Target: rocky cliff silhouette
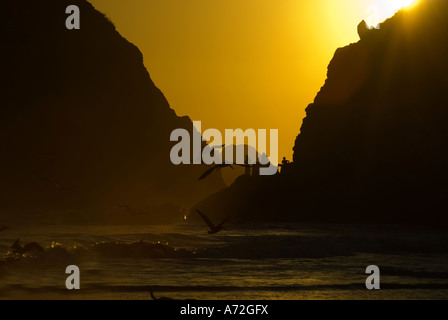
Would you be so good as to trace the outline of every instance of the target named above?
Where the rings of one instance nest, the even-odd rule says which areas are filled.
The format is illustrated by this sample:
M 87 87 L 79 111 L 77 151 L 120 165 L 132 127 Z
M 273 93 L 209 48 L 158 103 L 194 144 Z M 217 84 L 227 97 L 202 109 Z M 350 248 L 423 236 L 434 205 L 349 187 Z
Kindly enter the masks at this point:
M 223 190 L 196 206 L 209 212 L 221 207 L 215 204 L 226 203 L 226 209 L 235 213 L 239 219 L 251 221 L 255 219 L 327 222 L 343 222 L 438 224 L 448 222 L 448 104 L 446 94 L 448 90 L 448 2 L 435 0 L 423 0 L 411 10 L 402 10 L 381 24 L 379 31 L 360 27 L 360 41 L 337 50 L 328 67 L 327 80 L 315 99 L 306 110 L 306 116 L 294 146 L 294 163 L 289 172 L 255 182 L 238 181 L 229 189 Z
M 173 166 L 170 161 L 170 150 L 174 143 L 170 142 L 170 134 L 173 129 L 184 128 L 191 132 L 192 124 L 189 118 L 176 116 L 159 89 L 155 86 L 143 64 L 143 57 L 139 50 L 120 35 L 110 21 L 85 0 L 63 1 L 59 0 L 33 1 L 2 1 L 0 5 L 0 38 L 2 51 L 0 141 L 1 150 L 0 167 L 0 207 L 2 215 L 19 214 L 37 218 L 44 215 L 62 222 L 70 217 L 78 220 L 84 217 L 89 221 L 109 222 L 116 221 L 124 222 L 132 220 L 132 214 L 121 208 L 126 206 L 137 212 L 147 212 L 148 222 L 158 222 L 180 217 L 179 208 L 188 206 L 225 186 L 218 176 L 199 183 L 196 178 L 208 167 L 204 166 Z M 67 30 L 65 26 L 67 5 L 78 5 L 81 13 L 81 30 Z

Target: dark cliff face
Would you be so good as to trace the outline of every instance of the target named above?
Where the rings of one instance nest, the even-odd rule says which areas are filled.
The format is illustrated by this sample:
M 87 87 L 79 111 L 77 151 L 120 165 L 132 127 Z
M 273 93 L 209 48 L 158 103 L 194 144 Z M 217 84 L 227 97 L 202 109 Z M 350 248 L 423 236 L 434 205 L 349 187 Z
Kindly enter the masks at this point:
M 447 130 L 445 125 L 447 108 L 444 96 L 448 83 L 445 76 L 448 66 L 446 59 L 448 30 L 446 4 L 441 1 L 427 0 L 413 10 L 400 12 L 382 24 L 379 30 L 372 30 L 359 42 L 337 50 L 328 68 L 328 78 L 312 104 L 307 109 L 307 114 L 294 148 L 294 160 L 297 166 L 310 161 L 326 162 L 330 160 L 334 164 L 340 156 L 345 161 L 348 157 L 353 163 L 350 167 L 364 167 L 369 163 L 385 160 L 390 166 L 396 156 L 400 167 L 409 162 L 418 163 L 413 158 L 417 155 L 429 161 L 437 161 L 437 156 L 429 156 L 430 153 L 443 151 Z M 321 159 L 320 153 L 334 156 Z M 414 157 L 406 157 L 412 153 Z M 430 152 L 431 147 L 436 148 Z
M 222 182 L 216 177 L 200 183 L 196 179 L 207 168 L 203 166 L 173 166 L 170 161 L 170 132 L 178 127 L 192 131 L 191 119 L 177 117 L 158 88 L 154 84 L 143 64 L 143 57 L 139 50 L 120 35 L 110 21 L 85 0 L 69 1 L 52 0 L 40 1 L 24 1 L 2 1 L 0 5 L 0 36 L 2 55 L 2 70 L 0 134 L 1 155 L 0 164 L 0 206 L 3 212 L 27 212 L 31 213 L 57 211 L 101 212 L 106 216 L 117 210 L 117 204 L 125 204 L 138 211 L 149 211 L 152 206 L 168 204 L 172 207 L 190 205 L 222 187 Z M 67 30 L 65 26 L 67 5 L 78 5 L 81 13 L 81 30 Z M 128 212 L 117 212 L 125 216 Z M 158 220 L 154 211 L 154 221 Z
M 384 211 L 391 217 L 395 215 L 404 221 L 409 217 L 418 220 L 418 214 L 425 221 L 423 214 L 441 215 L 440 203 L 447 195 L 445 185 L 448 178 L 448 105 L 446 98 L 448 83 L 446 76 L 448 69 L 448 5 L 445 1 L 425 0 L 412 10 L 399 12 L 392 18 L 384 22 L 379 30 L 373 29 L 362 34 L 359 42 L 337 50 L 328 68 L 328 78 L 312 104 L 307 109 L 307 114 L 294 147 L 294 159 L 297 179 L 331 186 L 329 190 L 336 197 L 344 198 L 343 205 L 350 203 L 350 197 L 362 213 L 363 208 L 371 212 L 371 204 L 376 202 L 375 209 Z
M 448 2 L 439 0 L 423 0 L 412 10 L 400 12 L 383 23 L 378 31 L 361 28 L 361 41 L 337 50 L 328 68 L 327 80 L 315 100 L 306 110 L 307 114 L 294 146 L 294 167 L 283 174 L 251 182 L 237 180 L 230 190 L 223 191 L 197 206 L 210 210 L 219 207 L 213 204 L 231 201 L 225 197 L 236 199 L 231 210 L 251 221 L 259 217 L 270 220 L 287 220 L 325 222 L 347 222 L 435 224 L 448 221 L 448 186 L 448 101 L 446 95 L 448 91 Z

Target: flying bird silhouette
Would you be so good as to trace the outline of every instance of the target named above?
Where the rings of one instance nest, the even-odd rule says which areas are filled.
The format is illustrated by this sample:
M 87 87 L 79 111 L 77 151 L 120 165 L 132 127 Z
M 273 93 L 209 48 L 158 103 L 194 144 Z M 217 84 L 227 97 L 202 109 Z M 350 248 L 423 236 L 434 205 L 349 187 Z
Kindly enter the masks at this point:
M 204 152 L 208 152 L 212 154 L 213 152 L 213 155 L 215 151 L 220 149 L 224 149 L 225 145 L 225 144 L 221 145 L 218 145 L 214 146 L 206 145 L 203 151 Z
M 207 170 L 199 177 L 199 181 L 204 179 L 212 173 L 216 171 L 218 171 L 222 169 L 222 168 L 229 167 L 233 169 L 233 166 L 230 164 L 225 163 L 223 164 L 218 164 L 212 167 Z
M 224 163 L 222 164 L 218 164 L 212 167 L 207 170 L 199 177 L 199 181 L 204 179 L 211 174 L 216 171 L 218 171 L 222 169 L 222 168 L 229 167 L 233 169 L 234 169 L 234 165 L 247 168 L 248 167 L 250 168 L 255 166 L 256 165 L 246 164 L 236 164 Z
M 63 189 L 61 185 L 54 180 L 50 178 L 45 177 L 36 175 L 33 171 L 31 174 L 35 179 L 36 179 L 45 181 L 49 183 L 59 191 L 62 191 Z
M 9 230 L 9 227 L 4 225 L 0 225 L 0 231 Z
M 208 234 L 213 234 L 217 233 L 223 229 L 223 224 L 228 221 L 229 217 L 228 215 L 220 224 L 219 224 L 215 226 L 211 221 L 205 214 L 200 211 L 196 209 L 197 212 L 201 217 L 210 229 L 210 231 L 208 231 Z

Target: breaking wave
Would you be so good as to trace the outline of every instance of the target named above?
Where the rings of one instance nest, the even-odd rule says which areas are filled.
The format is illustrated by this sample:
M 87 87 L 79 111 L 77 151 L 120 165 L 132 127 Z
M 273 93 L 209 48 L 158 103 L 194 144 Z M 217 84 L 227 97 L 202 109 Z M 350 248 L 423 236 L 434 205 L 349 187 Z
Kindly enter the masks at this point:
M 360 253 L 391 253 L 395 254 L 406 253 L 448 253 L 448 242 L 440 239 L 413 239 L 396 237 L 328 236 L 309 236 L 283 235 L 279 236 L 270 235 L 262 237 L 256 236 L 221 237 L 217 242 L 198 248 L 177 248 L 165 242 L 150 242 L 141 240 L 137 242 L 125 241 L 102 241 L 91 244 L 79 243 L 66 244 L 58 242 L 53 242 L 43 247 L 43 251 L 33 251 L 19 254 L 10 250 L 0 257 L 0 267 L 24 260 L 30 263 L 38 261 L 54 262 L 95 257 L 141 259 L 172 259 L 195 258 L 228 259 L 313 258 L 320 258 L 340 256 L 350 256 Z

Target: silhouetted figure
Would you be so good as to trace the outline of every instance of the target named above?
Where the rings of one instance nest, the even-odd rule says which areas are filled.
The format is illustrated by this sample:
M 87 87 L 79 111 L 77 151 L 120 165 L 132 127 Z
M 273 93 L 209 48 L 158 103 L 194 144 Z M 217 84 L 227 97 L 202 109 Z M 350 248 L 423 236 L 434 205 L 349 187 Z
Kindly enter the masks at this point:
M 20 242 L 20 239 L 17 239 L 11 247 L 11 251 L 14 253 L 20 254 L 24 254 L 30 252 L 42 252 L 44 251 L 43 247 L 38 244 L 39 243 L 33 242 L 25 244 L 26 245 L 22 247 L 19 242 Z
M 229 218 L 229 216 L 223 221 L 219 224 L 215 226 L 207 216 L 198 210 L 196 209 L 197 212 L 201 217 L 210 229 L 211 230 L 207 232 L 210 234 L 214 234 L 217 233 L 223 229 L 223 225 Z
M 286 157 L 283 157 L 282 163 L 278 165 L 280 166 L 278 167 L 281 167 L 281 173 L 285 173 L 292 164 L 289 160 L 286 159 Z

